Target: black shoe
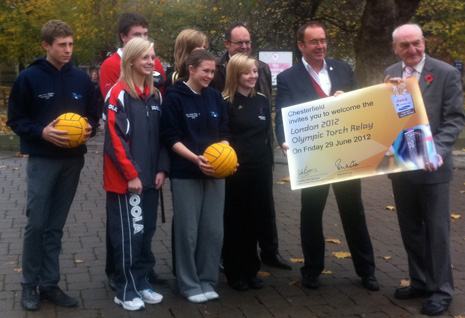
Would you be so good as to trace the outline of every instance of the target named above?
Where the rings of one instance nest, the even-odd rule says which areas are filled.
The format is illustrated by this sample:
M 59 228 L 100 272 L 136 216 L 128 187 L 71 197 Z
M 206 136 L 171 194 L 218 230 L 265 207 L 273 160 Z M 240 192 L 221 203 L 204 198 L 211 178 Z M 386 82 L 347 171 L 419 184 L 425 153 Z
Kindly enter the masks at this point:
M 110 274 L 108 277 L 108 281 L 110 288 L 114 291 L 116 291 L 116 286 L 114 274 Z
M 66 294 L 57 286 L 53 286 L 43 290 L 40 290 L 40 300 L 43 300 L 48 301 L 58 306 L 65 307 L 73 307 L 77 305 L 78 303 L 77 299 L 71 297 Z
M 418 289 L 414 287 L 410 286 L 405 287 L 397 288 L 395 292 L 395 298 L 400 299 L 409 299 L 421 297 L 426 296 L 427 293 L 426 290 Z
M 423 306 L 421 313 L 425 315 L 432 316 L 439 316 L 443 314 L 448 310 L 449 304 L 442 304 L 436 301 L 432 300 L 428 300 Z
M 371 291 L 378 291 L 380 288 L 379 284 L 375 277 L 373 276 L 369 276 L 367 277 L 363 277 L 362 279 L 362 283 L 365 288 Z
M 277 268 L 291 270 L 292 268 L 290 264 L 279 254 L 271 255 L 266 255 L 262 253 L 261 256 L 261 260 L 265 265 Z
M 249 286 L 246 280 L 242 279 L 235 281 L 228 281 L 228 284 L 234 289 L 238 291 L 244 291 L 249 289 Z
M 161 278 L 152 270 L 153 271 L 150 271 L 148 275 L 148 279 L 149 283 L 159 285 L 165 284 L 166 282 L 166 280 Z
M 35 310 L 39 309 L 40 305 L 39 298 L 39 294 L 37 293 L 37 289 L 34 285 L 34 287 L 28 286 L 23 286 L 22 294 L 21 299 L 21 305 L 23 309 L 28 310 Z
M 319 278 L 318 276 L 314 276 L 306 275 L 308 276 L 303 276 L 302 281 L 302 285 L 307 288 L 314 289 L 318 289 L 318 288 L 320 284 Z
M 255 289 L 262 289 L 264 286 L 263 282 L 256 276 L 253 277 L 247 280 L 247 283 L 250 288 Z
M 219 266 L 219 271 L 220 273 L 224 273 L 224 265 L 223 258 L 221 258 Z

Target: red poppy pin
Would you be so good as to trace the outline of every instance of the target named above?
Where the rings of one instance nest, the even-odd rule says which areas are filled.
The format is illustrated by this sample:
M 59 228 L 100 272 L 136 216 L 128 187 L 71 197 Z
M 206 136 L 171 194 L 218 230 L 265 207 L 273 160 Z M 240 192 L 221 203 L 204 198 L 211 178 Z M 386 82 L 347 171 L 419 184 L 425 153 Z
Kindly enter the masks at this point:
M 425 80 L 427 83 L 427 85 L 429 85 L 433 82 L 434 78 L 432 75 L 429 74 L 425 76 Z

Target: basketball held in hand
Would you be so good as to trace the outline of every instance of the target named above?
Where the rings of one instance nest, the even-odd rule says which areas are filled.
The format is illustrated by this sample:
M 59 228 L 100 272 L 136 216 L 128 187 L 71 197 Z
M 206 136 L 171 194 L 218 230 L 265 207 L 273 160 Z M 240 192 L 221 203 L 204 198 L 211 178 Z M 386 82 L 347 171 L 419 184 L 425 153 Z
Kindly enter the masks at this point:
M 59 121 L 57 123 L 54 127 L 55 129 L 65 131 L 68 133 L 62 136 L 70 137 L 68 148 L 72 148 L 76 147 L 80 145 L 84 142 L 87 124 L 86 120 L 78 114 L 74 113 L 65 113 L 58 117 Z
M 219 178 L 224 178 L 234 173 L 236 169 L 237 165 L 237 157 L 236 153 L 233 148 L 226 144 L 222 143 L 215 143 L 208 147 L 205 151 L 203 156 L 208 160 L 209 164 L 213 166 L 214 172 L 214 177 Z

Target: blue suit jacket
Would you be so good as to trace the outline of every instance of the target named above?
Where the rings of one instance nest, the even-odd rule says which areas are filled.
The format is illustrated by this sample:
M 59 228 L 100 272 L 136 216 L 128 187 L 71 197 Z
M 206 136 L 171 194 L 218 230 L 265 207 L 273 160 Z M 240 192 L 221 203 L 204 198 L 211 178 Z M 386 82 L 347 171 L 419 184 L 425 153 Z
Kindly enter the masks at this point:
M 436 149 L 438 154 L 442 156 L 444 163 L 438 170 L 432 173 L 421 170 L 405 172 L 412 182 L 428 184 L 448 182 L 453 178 L 453 166 L 452 153 L 453 147 L 460 133 L 464 126 L 465 121 L 463 99 L 463 92 L 461 78 L 459 71 L 447 63 L 438 60 L 428 56 L 426 56 L 424 67 L 419 80 L 420 87 L 429 121 L 434 139 Z M 402 63 L 400 62 L 388 67 L 385 71 L 385 75 L 389 75 L 392 77 L 402 77 Z M 427 83 L 425 79 L 426 75 L 430 75 L 434 78 L 431 83 Z M 392 174 L 390 178 L 396 178 L 400 174 Z
M 310 76 L 303 63 L 299 62 L 292 67 L 284 71 L 277 76 L 276 114 L 275 120 L 276 128 L 276 135 L 280 146 L 285 140 L 283 126 L 281 109 L 287 107 L 319 99 L 316 89 L 315 89 Z M 357 85 L 354 73 L 351 68 L 347 63 L 338 60 L 326 59 L 326 63 L 328 67 L 328 71 L 332 87 L 331 92 L 334 93 L 339 90 L 347 92 L 352 90 L 357 89 Z

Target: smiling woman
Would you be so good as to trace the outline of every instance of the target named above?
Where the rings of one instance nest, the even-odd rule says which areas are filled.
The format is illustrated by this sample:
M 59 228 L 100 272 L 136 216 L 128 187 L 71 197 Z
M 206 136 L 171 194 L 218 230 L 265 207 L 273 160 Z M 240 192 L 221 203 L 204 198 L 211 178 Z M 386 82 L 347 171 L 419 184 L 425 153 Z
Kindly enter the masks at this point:
M 121 63 L 121 78 L 111 89 L 105 102 L 106 109 L 105 138 L 104 187 L 107 192 L 108 229 L 114 257 L 116 294 L 115 303 L 127 310 L 139 310 L 145 307 L 144 303 L 155 304 L 162 301 L 163 296 L 153 291 L 147 279 L 148 274 L 156 263 L 151 250 L 151 241 L 155 232 L 159 190 L 166 176 L 168 160 L 166 151 L 161 147 L 159 140 L 161 113 L 161 100 L 159 91 L 154 87 L 153 70 L 155 55 L 152 42 L 136 37 L 129 41 L 124 48 L 124 53 Z
M 218 281 L 218 274 L 223 236 L 224 179 L 213 178 L 214 170 L 202 153 L 211 145 L 219 142 L 228 144 L 229 133 L 225 103 L 219 91 L 209 86 L 215 72 L 215 58 L 210 52 L 200 49 L 191 52 L 184 63 L 189 77 L 180 80 L 166 90 L 166 98 L 163 104 L 162 131 L 162 140 L 171 151 L 171 169 L 170 173 L 174 215 L 173 220 L 173 233 L 174 241 L 173 250 L 175 270 L 180 293 L 193 303 L 202 303 L 219 297 L 214 288 Z

